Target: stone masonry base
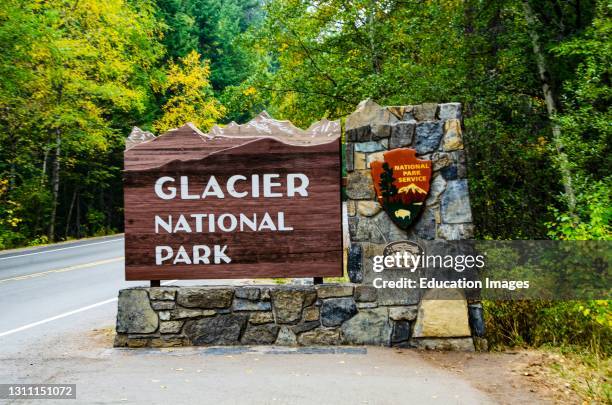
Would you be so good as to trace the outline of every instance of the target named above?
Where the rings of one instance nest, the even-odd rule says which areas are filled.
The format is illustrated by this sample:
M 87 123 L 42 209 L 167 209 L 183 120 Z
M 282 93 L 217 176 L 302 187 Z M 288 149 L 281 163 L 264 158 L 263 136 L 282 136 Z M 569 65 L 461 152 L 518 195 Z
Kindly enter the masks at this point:
M 378 292 L 374 287 L 358 284 L 324 284 L 311 286 L 277 285 L 169 287 L 136 288 L 122 289 L 119 294 L 115 347 L 161 347 L 201 345 L 264 345 L 271 344 L 292 346 L 331 345 L 377 345 L 470 351 L 474 351 L 474 341 L 468 326 L 453 329 L 454 336 L 444 336 L 449 333 L 436 328 L 434 311 L 448 312 L 449 305 L 456 324 L 467 324 L 469 311 L 466 301 L 446 302 L 441 310 L 431 306 L 418 305 L 386 306 L 379 303 Z M 430 337 L 422 331 L 434 330 Z M 434 323 L 428 324 L 426 319 L 432 319 Z

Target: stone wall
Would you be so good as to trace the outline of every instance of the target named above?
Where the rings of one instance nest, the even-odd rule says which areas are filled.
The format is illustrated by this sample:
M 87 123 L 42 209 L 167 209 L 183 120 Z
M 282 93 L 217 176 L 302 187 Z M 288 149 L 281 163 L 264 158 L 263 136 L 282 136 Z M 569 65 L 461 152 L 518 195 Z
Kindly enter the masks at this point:
M 115 347 L 164 347 L 194 345 L 259 345 L 266 344 L 289 345 L 366 345 L 440 347 L 443 343 L 447 348 L 461 350 L 473 350 L 471 338 L 440 342 L 411 340 L 411 330 L 433 327 L 421 319 L 418 305 L 387 305 L 379 300 L 377 289 L 370 286 L 355 284 L 324 284 L 312 286 L 287 286 L 283 285 L 263 286 L 218 286 L 133 288 L 120 290 L 116 330 Z
M 346 209 L 350 241 L 347 269 L 351 282 L 371 285 L 376 276 L 390 281 L 398 278 L 398 273 L 372 273 L 372 256 L 382 255 L 384 247 L 391 242 L 405 240 L 417 241 L 458 240 L 473 238 L 474 230 L 468 188 L 461 107 L 461 103 L 432 104 L 383 107 L 370 100 L 365 100 L 359 104 L 355 112 L 347 118 L 345 128 L 346 138 L 347 194 Z M 379 289 L 379 304 L 391 306 L 406 305 L 418 305 L 421 319 L 410 332 L 414 345 L 436 348 L 465 347 L 465 339 L 474 335 L 479 346 L 483 345 L 482 308 L 479 302 L 471 302 L 469 306 L 459 291 L 453 299 L 439 299 L 434 291 L 425 292 L 402 289 Z M 417 220 L 405 231 L 396 226 L 376 200 L 370 170 L 370 162 L 383 160 L 383 153 L 388 150 L 404 147 L 414 148 L 418 158 L 432 160 L 433 172 L 429 195 Z

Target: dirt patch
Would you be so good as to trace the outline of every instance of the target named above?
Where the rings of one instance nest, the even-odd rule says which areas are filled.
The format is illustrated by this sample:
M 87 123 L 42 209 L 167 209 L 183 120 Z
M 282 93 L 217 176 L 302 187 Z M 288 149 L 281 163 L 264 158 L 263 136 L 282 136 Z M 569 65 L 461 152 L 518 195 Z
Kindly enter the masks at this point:
M 522 403 L 529 404 L 540 403 L 569 404 L 582 403 L 580 396 L 573 390 L 568 382 L 564 381 L 553 371 L 552 367 L 558 359 L 553 355 L 542 351 L 530 350 L 511 351 L 488 353 L 467 353 L 426 351 L 420 352 L 421 357 L 432 364 L 460 375 L 475 387 L 485 392 L 503 404 L 515 404 Z

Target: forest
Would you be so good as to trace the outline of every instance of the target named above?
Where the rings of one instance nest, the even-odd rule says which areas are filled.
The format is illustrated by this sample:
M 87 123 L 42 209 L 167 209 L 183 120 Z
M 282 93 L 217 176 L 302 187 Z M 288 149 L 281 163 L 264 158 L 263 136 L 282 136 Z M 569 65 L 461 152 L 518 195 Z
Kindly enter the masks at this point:
M 158 134 L 191 120 L 205 132 L 215 123 L 244 122 L 265 109 L 276 119 L 289 119 L 302 127 L 322 118 L 339 119 L 352 112 L 358 102 L 368 97 L 387 105 L 458 101 L 464 104 L 470 187 L 478 239 L 610 239 L 610 126 L 611 8 L 609 2 L 597 0 L 402 1 L 194 0 L 4 0 L 0 9 L 0 248 L 9 248 L 122 231 L 122 194 L 121 179 L 123 142 L 134 125 Z

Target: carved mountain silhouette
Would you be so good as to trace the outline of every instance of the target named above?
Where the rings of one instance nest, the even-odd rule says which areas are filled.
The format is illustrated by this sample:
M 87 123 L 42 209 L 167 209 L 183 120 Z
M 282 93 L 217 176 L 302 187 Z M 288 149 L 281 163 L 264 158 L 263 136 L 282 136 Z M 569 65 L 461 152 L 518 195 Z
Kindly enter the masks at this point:
M 409 185 L 401 187 L 398 192 L 399 193 L 410 193 L 410 192 L 423 194 L 427 194 L 427 192 L 415 184 L 413 183 Z

